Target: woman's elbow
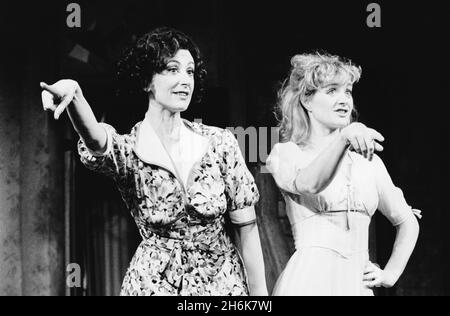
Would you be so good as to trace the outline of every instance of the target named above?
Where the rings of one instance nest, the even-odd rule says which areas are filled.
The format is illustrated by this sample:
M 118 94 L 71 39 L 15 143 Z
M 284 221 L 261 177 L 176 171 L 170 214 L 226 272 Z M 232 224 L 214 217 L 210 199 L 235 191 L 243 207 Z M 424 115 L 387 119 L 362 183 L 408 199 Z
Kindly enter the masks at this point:
M 418 221 L 416 217 L 414 215 L 412 220 L 413 224 L 413 228 L 415 232 L 415 233 L 417 236 L 418 237 L 420 233 L 420 226 Z
M 99 141 L 95 141 L 95 140 L 93 141 L 85 141 L 86 146 L 88 147 L 90 151 L 96 153 L 94 154 L 102 155 L 104 154 L 107 148 L 107 143 L 105 142 L 103 143 Z
M 315 186 L 314 186 L 310 188 L 309 189 L 309 193 L 315 195 L 319 194 L 320 193 L 325 190 L 326 186 L 324 185 L 317 185 Z
M 298 178 L 295 183 L 298 193 L 303 194 L 309 194 L 314 195 L 318 194 L 324 190 L 325 186 L 317 182 L 302 181 Z
M 401 224 L 398 227 L 398 229 L 402 229 L 406 231 L 417 239 L 419 235 L 420 231 L 420 226 L 417 219 L 413 214 L 412 216 L 411 216 Z
M 258 228 L 256 220 L 244 225 L 239 225 L 237 226 L 238 230 L 238 232 L 241 238 L 249 235 L 253 233 L 258 232 Z
M 409 221 L 411 227 L 410 229 L 418 235 L 420 231 L 420 227 L 419 223 L 417 219 L 413 214 L 412 217 L 411 215 Z

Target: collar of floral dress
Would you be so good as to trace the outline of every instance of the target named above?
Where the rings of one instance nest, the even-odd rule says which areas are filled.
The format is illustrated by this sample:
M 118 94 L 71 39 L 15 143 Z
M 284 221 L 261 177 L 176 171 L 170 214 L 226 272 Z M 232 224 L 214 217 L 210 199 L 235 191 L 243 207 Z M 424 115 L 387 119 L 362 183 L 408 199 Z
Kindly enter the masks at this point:
M 171 159 L 166 149 L 160 139 L 151 125 L 149 118 L 147 113 L 144 119 L 140 124 L 137 130 L 134 151 L 139 158 L 146 163 L 162 167 L 163 168 L 178 176 L 177 172 L 174 167 Z M 182 119 L 185 128 L 187 128 L 199 135 L 205 137 L 207 137 L 202 131 L 200 127 L 184 119 Z

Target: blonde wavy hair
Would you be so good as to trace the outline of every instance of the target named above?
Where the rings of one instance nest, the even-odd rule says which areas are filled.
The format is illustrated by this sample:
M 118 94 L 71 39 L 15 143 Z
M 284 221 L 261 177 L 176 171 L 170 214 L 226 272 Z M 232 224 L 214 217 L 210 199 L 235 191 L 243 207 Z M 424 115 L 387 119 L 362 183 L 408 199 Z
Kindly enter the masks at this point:
M 307 101 L 314 96 L 317 91 L 329 83 L 339 75 L 343 74 L 348 75 L 351 84 L 358 82 L 361 76 L 362 69 L 358 66 L 354 65 L 351 61 L 343 58 L 325 53 L 307 54 L 295 55 L 291 60 L 291 69 L 288 77 L 283 83 L 281 88 L 278 93 L 278 102 L 276 108 L 276 115 L 279 122 L 280 134 L 280 138 L 281 142 L 287 142 L 291 141 L 300 146 L 307 146 L 311 131 L 311 126 L 308 112 L 303 105 L 303 102 Z M 354 108 L 352 115 L 352 122 L 356 119 L 357 112 Z

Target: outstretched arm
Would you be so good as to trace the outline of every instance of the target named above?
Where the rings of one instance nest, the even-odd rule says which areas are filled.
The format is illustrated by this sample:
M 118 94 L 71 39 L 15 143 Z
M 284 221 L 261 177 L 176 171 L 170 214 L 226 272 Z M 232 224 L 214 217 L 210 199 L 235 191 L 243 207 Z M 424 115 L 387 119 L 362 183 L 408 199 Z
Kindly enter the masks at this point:
M 309 193 L 316 194 L 324 190 L 333 179 L 345 154 L 350 145 L 355 151 L 363 155 L 371 161 L 374 151 L 382 151 L 384 148 L 375 141 L 384 142 L 383 136 L 376 131 L 367 127 L 360 123 L 353 123 L 342 130 L 339 135 L 331 145 L 327 148 L 309 165 L 299 172 L 295 180 L 295 186 L 300 193 Z
M 81 89 L 77 82 L 72 80 L 61 80 L 52 85 L 48 85 L 45 83 L 41 83 L 42 93 L 42 99 L 44 110 L 48 110 L 53 111 L 55 120 L 58 120 L 61 114 L 67 109 L 69 117 L 75 129 L 86 145 L 89 149 L 96 153 L 101 154 L 106 150 L 107 142 L 107 136 L 105 131 L 98 122 L 90 106 L 84 97 Z

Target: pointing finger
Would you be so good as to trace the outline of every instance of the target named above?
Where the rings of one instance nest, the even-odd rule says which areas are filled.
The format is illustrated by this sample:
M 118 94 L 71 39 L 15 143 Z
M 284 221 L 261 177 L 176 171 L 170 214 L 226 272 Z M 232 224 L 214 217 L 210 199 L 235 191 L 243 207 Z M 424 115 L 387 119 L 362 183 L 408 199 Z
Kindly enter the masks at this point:
M 47 84 L 41 81 L 40 86 L 43 90 L 47 91 L 53 95 L 54 97 L 58 98 L 62 98 L 62 96 L 54 87 L 50 86 Z

